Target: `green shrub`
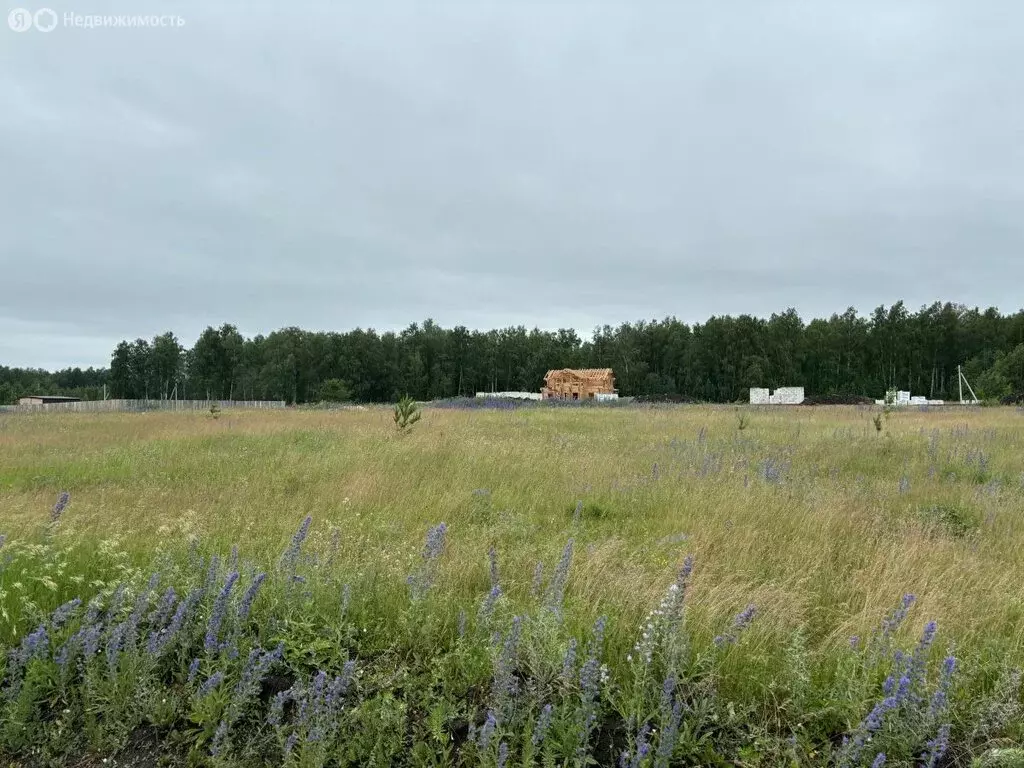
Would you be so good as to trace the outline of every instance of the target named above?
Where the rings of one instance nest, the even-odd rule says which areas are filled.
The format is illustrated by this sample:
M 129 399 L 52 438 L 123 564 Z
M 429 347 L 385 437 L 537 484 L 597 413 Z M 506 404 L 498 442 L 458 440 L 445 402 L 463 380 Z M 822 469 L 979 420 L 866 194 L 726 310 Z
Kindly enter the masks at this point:
M 967 510 L 958 506 L 947 504 L 936 504 L 920 509 L 920 517 L 926 524 L 947 535 L 957 538 L 962 538 L 974 532 L 977 528 L 977 523 L 973 515 Z

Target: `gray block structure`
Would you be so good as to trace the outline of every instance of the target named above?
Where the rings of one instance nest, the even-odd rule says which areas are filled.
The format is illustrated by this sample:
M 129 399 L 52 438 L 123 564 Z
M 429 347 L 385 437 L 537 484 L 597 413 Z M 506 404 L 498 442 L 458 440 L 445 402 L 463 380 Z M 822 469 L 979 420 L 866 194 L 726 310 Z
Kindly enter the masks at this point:
M 805 392 L 803 387 L 779 387 L 773 393 L 767 388 L 750 388 L 750 405 L 794 405 L 801 404 L 805 398 Z

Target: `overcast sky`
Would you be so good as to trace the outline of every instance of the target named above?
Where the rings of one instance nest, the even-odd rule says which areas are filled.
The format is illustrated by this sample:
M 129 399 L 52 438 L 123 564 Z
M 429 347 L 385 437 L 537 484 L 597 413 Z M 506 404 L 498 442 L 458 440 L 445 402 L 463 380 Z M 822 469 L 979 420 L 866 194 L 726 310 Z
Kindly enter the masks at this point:
M 430 316 L 443 325 L 573 327 L 585 334 L 597 324 L 673 315 L 691 323 L 715 314 L 769 314 L 793 305 L 805 319 L 905 299 L 911 307 L 945 299 L 1015 311 L 1024 303 L 1024 6 L 1016 1 L 734 2 L 437 2 L 226 3 L 213 0 L 49 1 L 61 22 L 50 32 L 14 32 L 0 21 L 0 365 L 106 365 L 116 341 L 172 330 L 189 346 L 206 325 L 234 322 L 246 336 L 289 325 L 322 330 L 396 329 Z M 65 14 L 177 14 L 184 26 L 146 29 L 64 27 Z

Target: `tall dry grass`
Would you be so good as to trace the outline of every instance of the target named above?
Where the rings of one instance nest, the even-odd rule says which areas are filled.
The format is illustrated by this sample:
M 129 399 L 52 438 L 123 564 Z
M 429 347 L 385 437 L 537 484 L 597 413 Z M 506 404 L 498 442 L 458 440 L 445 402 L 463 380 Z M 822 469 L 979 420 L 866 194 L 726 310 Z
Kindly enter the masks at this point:
M 487 548 L 498 550 L 507 593 L 526 596 L 538 559 L 550 569 L 570 535 L 577 545 L 567 600 L 581 626 L 602 612 L 618 618 L 613 630 L 623 648 L 632 642 L 632 628 L 657 603 L 686 552 L 697 558 L 690 608 L 696 632 L 712 636 L 749 602 L 760 611 L 748 642 L 762 649 L 765 666 L 795 628 L 803 628 L 812 646 L 823 651 L 866 633 L 909 591 L 919 598 L 907 633 L 917 633 L 925 617 L 938 620 L 942 638 L 955 639 L 959 654 L 992 653 L 1024 661 L 1024 416 L 1010 408 L 893 413 L 877 434 L 868 410 L 849 408 L 753 409 L 742 431 L 733 409 L 717 407 L 462 410 L 429 410 L 409 435 L 398 435 L 387 411 L 226 412 L 217 419 L 190 413 L 5 416 L 0 427 L 0 530 L 15 538 L 37 529 L 60 490 L 72 493 L 63 534 L 87 541 L 115 540 L 141 559 L 156 549 L 182 551 L 194 536 L 226 549 L 237 543 L 250 559 L 275 558 L 304 515 L 314 516 L 313 546 L 325 547 L 333 529 L 340 531 L 339 567 L 357 584 L 400 582 L 418 555 L 427 526 L 446 520 L 451 532 L 438 589 L 460 598 L 487 592 Z

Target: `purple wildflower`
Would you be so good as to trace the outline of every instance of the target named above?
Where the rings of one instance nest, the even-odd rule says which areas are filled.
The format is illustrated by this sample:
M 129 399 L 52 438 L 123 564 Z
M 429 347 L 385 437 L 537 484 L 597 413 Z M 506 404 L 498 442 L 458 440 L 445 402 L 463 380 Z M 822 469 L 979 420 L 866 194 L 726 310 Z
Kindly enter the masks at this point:
M 350 660 L 345 664 L 341 674 L 330 681 L 324 671 L 319 671 L 308 688 L 294 687 L 284 695 L 276 697 L 271 713 L 273 721 L 278 722 L 282 719 L 284 702 L 289 698 L 295 701 L 296 713 L 294 721 L 296 729 L 289 738 L 293 746 L 300 737 L 307 743 L 323 743 L 333 738 L 340 725 L 338 716 L 343 700 L 354 677 L 355 662 Z
M 124 599 L 126 592 L 126 585 L 123 583 L 119 583 L 113 592 L 110 597 L 110 603 L 107 611 L 108 617 L 113 617 L 121 612 L 123 605 Z
M 9 651 L 8 675 L 10 679 L 8 696 L 13 698 L 20 689 L 22 675 L 26 666 L 32 659 L 46 655 L 49 648 L 49 638 L 45 624 L 41 624 L 32 632 L 23 638 L 19 648 Z
M 428 530 L 423 555 L 423 559 L 428 562 L 433 561 L 440 555 L 444 545 L 447 526 L 446 522 L 442 522 Z
M 60 648 L 55 656 L 55 661 L 61 671 L 62 675 L 66 674 L 68 664 L 73 657 L 75 651 L 80 641 L 81 629 L 68 639 Z
M 347 692 L 352 682 L 355 678 L 356 660 L 348 660 L 343 666 L 342 674 L 335 680 L 338 695 L 344 696 Z
M 875 732 L 881 727 L 886 713 L 898 707 L 900 700 L 895 696 L 889 696 L 877 703 L 864 721 L 865 729 L 869 734 Z
M 886 754 L 883 752 L 879 752 L 876 756 L 872 764 L 871 768 L 881 768 L 885 765 L 886 761 Z
M 577 642 L 575 638 L 571 638 L 566 649 L 563 659 L 562 678 L 567 684 L 575 677 L 575 667 L 577 648 Z
M 496 603 L 502 592 L 500 586 L 495 583 L 492 587 L 488 595 L 481 606 L 479 614 L 482 621 L 486 621 L 490 619 L 493 613 Z
M 235 687 L 229 707 L 227 718 L 230 725 L 240 714 L 243 706 L 258 693 L 263 681 L 273 664 L 283 656 L 283 645 L 279 644 L 273 651 L 264 652 L 258 647 L 251 650 L 243 669 L 239 680 Z
M 279 692 L 273 697 L 267 718 L 267 724 L 276 727 L 282 723 L 283 719 L 284 708 L 286 704 L 293 696 L 293 691 L 290 689 L 285 691 Z
M 497 721 L 493 711 L 489 711 L 485 723 L 481 728 L 478 735 L 478 745 L 481 750 L 486 749 L 497 727 Z
M 600 691 L 601 675 L 600 657 L 606 623 L 606 618 L 602 616 L 595 622 L 592 639 L 588 646 L 588 655 L 579 672 L 580 694 L 580 707 L 578 713 L 580 723 L 577 756 L 582 758 L 587 754 L 591 735 L 597 720 L 597 703 Z
M 531 742 L 534 747 L 539 746 L 543 741 L 551 724 L 553 709 L 552 705 L 549 703 L 544 706 L 539 716 L 531 737 Z
M 70 501 L 70 494 L 66 491 L 62 491 L 59 496 L 57 501 L 51 511 L 50 520 L 51 524 L 55 524 L 59 522 L 65 509 Z
M 664 679 L 662 687 L 662 692 L 660 702 L 662 711 L 667 717 L 671 712 L 674 699 L 674 694 L 677 683 L 676 678 L 670 674 Z
M 929 710 L 930 716 L 934 718 L 946 708 L 949 690 L 956 667 L 956 657 L 949 656 L 944 659 L 937 688 L 933 695 Z
M 407 579 L 413 600 L 422 599 L 433 585 L 437 564 L 436 562 L 443 550 L 447 525 L 444 521 L 428 530 L 422 556 L 422 561 L 419 573 L 411 575 Z
M 897 694 L 902 702 L 909 697 L 909 692 L 912 688 L 915 692 L 924 686 L 926 674 L 927 659 L 937 631 L 937 624 L 933 620 L 926 624 L 921 637 L 912 654 L 908 657 L 900 655 L 899 662 L 905 666 L 906 685 L 901 678 L 901 691 L 903 695 Z M 916 702 L 920 702 L 916 692 L 913 697 Z
M 765 481 L 774 484 L 779 484 L 782 482 L 785 469 L 785 465 L 776 461 L 774 457 L 768 457 L 761 462 L 761 475 Z
M 899 493 L 902 494 L 908 493 L 910 489 L 910 484 L 909 479 L 904 475 L 899 482 Z
M 940 728 L 938 733 L 935 738 L 927 743 L 928 755 L 928 761 L 925 768 L 935 768 L 935 767 L 947 751 L 950 733 L 950 724 L 944 724 Z
M 208 593 L 212 591 L 218 577 L 220 568 L 220 560 L 218 555 L 215 554 L 211 556 L 203 588 L 204 593 Z
M 849 638 L 849 643 L 851 650 L 857 650 L 859 646 L 860 642 L 860 637 L 855 635 Z
M 238 571 L 232 571 L 228 576 L 223 587 L 217 597 L 211 612 L 205 637 L 204 647 L 207 652 L 215 652 L 219 646 L 218 638 L 221 625 L 224 619 L 231 591 L 239 576 Z
M 683 618 L 685 595 L 694 566 L 693 554 L 689 554 L 685 559 L 674 583 L 669 589 L 655 613 L 656 616 L 660 616 L 665 625 L 664 629 L 666 636 L 675 634 Z M 648 664 L 650 652 L 647 656 Z M 649 642 L 652 637 L 647 637 Z
M 734 629 L 739 631 L 747 627 L 752 620 L 756 612 L 756 608 L 752 603 L 738 615 L 734 624 Z
M 92 624 L 96 622 L 100 615 L 102 607 L 102 602 L 101 598 L 97 596 L 92 599 L 88 604 L 83 620 L 82 624 Z
M 694 564 L 694 558 L 692 554 L 688 554 L 684 560 L 677 577 L 676 584 L 682 592 L 684 591 L 693 570 Z
M 199 688 L 197 694 L 199 697 L 203 697 L 211 692 L 223 682 L 225 676 L 222 671 L 217 671 L 206 680 Z
M 347 583 L 343 585 L 341 603 L 341 618 L 343 619 L 347 617 L 348 612 L 351 601 L 351 585 Z
M 496 548 L 492 545 L 488 551 L 490 580 L 492 588 L 492 591 L 499 586 L 499 572 Z
M 18 661 L 24 665 L 31 659 L 44 654 L 49 644 L 49 635 L 47 634 L 45 625 L 40 624 L 33 632 L 28 634 L 22 642 L 22 646 L 16 651 L 18 655 Z
M 756 613 L 756 607 L 752 604 L 746 607 L 743 611 L 736 616 L 730 630 L 725 633 L 714 638 L 715 645 L 720 647 L 734 643 L 738 640 L 739 634 L 750 625 Z
M 677 743 L 682 716 L 682 699 L 675 699 L 667 722 L 663 727 L 654 763 L 655 768 L 668 768 Z
M 177 635 L 193 607 L 197 604 L 202 594 L 202 590 L 194 590 L 184 600 L 180 601 L 170 622 L 166 628 L 152 631 L 147 642 L 147 652 L 153 655 L 161 653 Z
M 297 742 L 298 737 L 298 733 L 291 733 L 285 743 L 283 750 L 286 757 L 290 754 L 294 747 Z
M 307 743 L 318 743 L 325 740 L 328 732 L 329 724 L 325 722 L 325 716 L 333 707 L 336 702 L 329 694 L 326 672 L 320 671 L 315 678 L 310 697 L 308 708 L 304 710 L 310 717 L 310 726 L 306 736 Z
M 87 625 L 83 632 L 82 639 L 82 650 L 83 658 L 87 661 L 98 653 L 103 629 L 103 627 L 101 623 Z
M 187 554 L 187 559 L 190 571 L 197 572 L 202 570 L 204 560 L 199 554 L 199 537 L 191 537 L 189 541 L 189 546 Z
M 123 623 L 120 646 L 117 650 L 126 649 L 134 649 L 136 645 L 139 624 L 148 605 L 150 593 L 156 588 L 160 578 L 160 572 L 154 572 L 150 577 L 146 587 L 137 595 L 134 607 L 128 618 Z
M 148 620 L 151 625 L 157 627 L 161 627 L 164 623 L 175 603 L 177 598 L 176 593 L 173 587 L 168 587 L 160 601 Z
M 50 618 L 50 623 L 53 630 L 56 630 L 69 620 L 74 614 L 81 604 L 81 599 L 75 598 L 63 604 L 53 611 Z
M 259 573 L 253 580 L 250 586 L 244 594 L 240 602 L 238 612 L 239 619 L 244 621 L 248 618 L 252 605 L 259 590 L 266 577 L 266 573 Z
M 531 588 L 531 595 L 536 597 L 539 593 L 543 582 L 543 575 L 544 569 L 543 562 L 538 561 L 535 567 Z
M 621 768 L 639 768 L 650 752 L 651 746 L 649 741 L 650 729 L 650 724 L 645 722 L 638 731 L 635 737 L 635 747 L 631 755 L 629 751 L 623 752 L 620 761 Z
M 80 649 L 84 651 L 86 661 L 95 653 L 98 646 L 102 627 L 96 624 L 98 610 L 93 602 L 90 607 L 82 624 L 76 632 L 72 634 L 60 648 L 55 655 L 55 661 L 60 669 L 62 677 L 67 674 L 69 664 L 75 657 Z
M 214 735 L 211 745 L 210 752 L 211 756 L 216 757 L 221 753 L 227 737 L 229 725 L 227 721 L 222 719 Z
M 194 658 L 190 665 L 189 665 L 187 681 L 189 684 L 193 683 L 198 673 L 201 661 L 199 658 Z
M 901 604 L 898 608 L 883 621 L 882 628 L 882 639 L 885 640 L 892 636 L 899 628 L 907 616 L 910 608 L 917 598 L 912 594 L 905 594 L 902 599 Z
M 501 651 L 496 661 L 492 682 L 492 695 L 494 706 L 503 716 L 507 716 L 512 705 L 512 701 L 517 692 L 517 683 L 514 673 L 516 661 L 517 648 L 521 632 L 522 618 L 517 616 L 512 619 L 512 625 L 504 640 Z
M 120 655 L 124 645 L 125 636 L 128 626 L 128 622 L 126 621 L 118 624 L 113 628 L 108 638 L 105 651 L 109 673 L 112 677 L 116 675 L 119 665 Z
M 506 742 L 502 741 L 499 745 L 496 764 L 496 768 L 505 768 L 509 755 L 509 749 Z
M 457 629 L 458 635 L 461 639 L 465 636 L 466 628 L 467 616 L 465 610 L 460 610 L 458 617 L 457 624 Z
M 561 557 L 549 584 L 547 598 L 547 608 L 557 615 L 560 615 L 564 599 L 564 595 L 573 553 L 574 541 L 571 537 L 565 546 Z
M 899 706 L 900 702 L 896 697 L 890 695 L 875 704 L 871 711 L 858 727 L 853 738 L 846 745 L 847 751 L 842 765 L 846 766 L 856 764 L 860 757 L 862 751 L 870 737 L 882 727 L 886 714 Z
M 287 572 L 293 572 L 297 564 L 302 546 L 308 535 L 312 520 L 312 516 L 306 516 L 300 526 L 293 536 L 289 546 L 282 555 L 282 565 Z

